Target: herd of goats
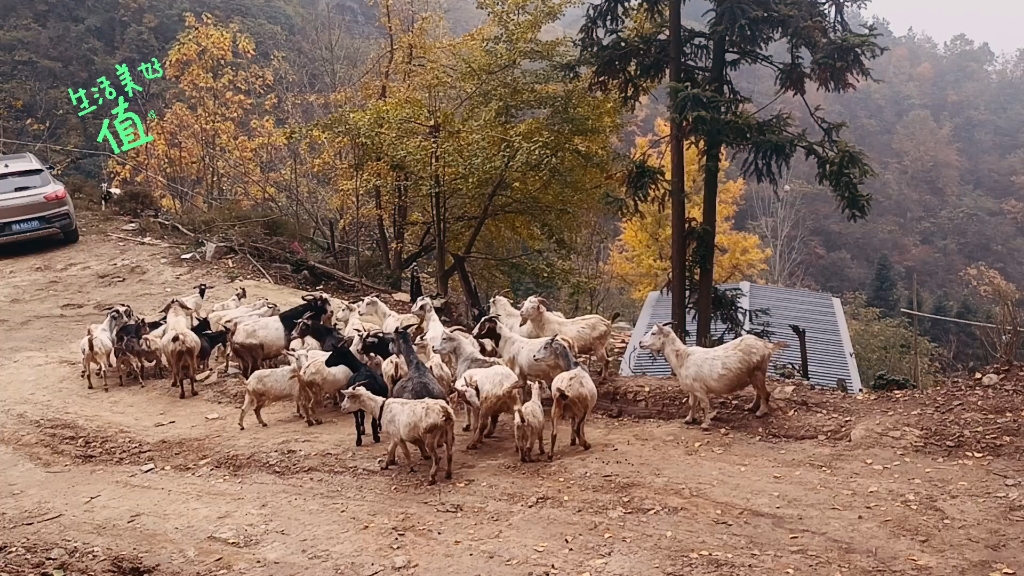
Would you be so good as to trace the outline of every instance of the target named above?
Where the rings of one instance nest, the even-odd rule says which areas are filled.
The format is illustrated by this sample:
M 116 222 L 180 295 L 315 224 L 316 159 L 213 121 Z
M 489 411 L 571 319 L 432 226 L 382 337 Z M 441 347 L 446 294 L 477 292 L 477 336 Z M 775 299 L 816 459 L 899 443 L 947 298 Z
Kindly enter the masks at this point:
M 319 293 L 305 294 L 301 304 L 283 311 L 263 297 L 248 302 L 245 287 L 239 287 L 231 298 L 215 304 L 206 300 L 208 286 L 200 283 L 196 293 L 171 299 L 161 310 L 159 320 L 147 321 L 124 303 L 107 309 L 103 322 L 91 325 L 81 343 L 83 374 L 92 390 L 93 367 L 107 389 L 107 368 L 117 371 L 121 386 L 127 373 L 144 385 L 146 366 L 152 364 L 162 379 L 164 364 L 184 400 L 186 379 L 194 397 L 197 378 L 222 354 L 225 375 L 233 358 L 245 379 L 245 398 L 238 421 L 240 430 L 250 409 L 262 426 L 267 426 L 260 410 L 272 402 L 294 401 L 297 413 L 310 426 L 323 422 L 316 414 L 327 395 L 342 413 L 354 414 L 357 446 L 362 446 L 366 413 L 371 414 L 371 435 L 377 443 L 383 430 L 392 438 L 381 469 L 394 465 L 397 448 L 401 447 L 411 471 L 414 464 L 407 444 L 415 444 L 423 458 L 432 460 L 429 483 L 434 485 L 444 449 L 446 480 L 451 478 L 456 406 L 466 406 L 465 431 L 475 431 L 467 448 L 474 449 L 493 434 L 500 414 L 512 415 L 516 449 L 522 462 L 532 462 L 534 443 L 543 456 L 545 422 L 551 423 L 547 460 L 553 460 L 559 420 L 570 420 L 570 445 L 590 450 L 585 425 L 597 403 L 598 392 L 589 370 L 576 359 L 588 355 L 601 383 L 607 378 L 611 321 L 597 314 L 565 319 L 544 297 L 529 296 L 518 309 L 501 294 L 490 299 L 488 312 L 470 332 L 460 326 L 445 327 L 428 295 L 416 299 L 409 315 L 394 311 L 373 295 L 352 304 Z M 730 394 L 752 385 L 756 397 L 749 409 L 760 417 L 768 413 L 769 393 L 765 384 L 771 353 L 785 345 L 746 335 L 716 348 L 687 347 L 668 324 L 655 324 L 639 344 L 642 349 L 665 356 L 691 406 L 686 422 L 695 422 L 698 405 L 703 413 L 702 428 L 707 428 L 713 415 L 708 396 Z

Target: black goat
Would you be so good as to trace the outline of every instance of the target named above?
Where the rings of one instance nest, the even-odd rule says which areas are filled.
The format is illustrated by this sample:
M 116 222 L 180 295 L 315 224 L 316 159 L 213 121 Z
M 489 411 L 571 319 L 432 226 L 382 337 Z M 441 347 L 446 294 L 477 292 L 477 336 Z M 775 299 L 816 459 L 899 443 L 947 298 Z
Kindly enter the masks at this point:
M 365 356 L 373 354 L 384 360 L 392 356 L 391 346 L 395 338 L 378 330 L 366 334 L 362 340 L 359 352 Z
M 406 363 L 408 371 L 407 375 L 397 382 L 392 392 L 393 397 L 415 400 L 429 398 L 447 401 L 447 396 L 442 388 L 433 375 L 417 354 L 409 332 L 401 329 L 394 332 L 394 342 L 395 352 L 401 355 Z
M 115 334 L 113 351 L 115 359 L 115 366 L 118 372 L 120 386 L 124 386 L 124 377 L 122 369 L 122 365 L 127 362 L 139 379 L 140 385 L 144 386 L 144 360 L 147 354 L 141 345 L 141 338 L 150 331 L 146 322 L 140 318 L 120 327 Z
M 372 371 L 369 366 L 359 360 L 348 347 L 336 347 L 325 361 L 325 366 L 331 368 L 342 365 L 348 368 L 353 375 L 347 388 L 361 387 L 378 397 L 387 398 L 389 390 L 379 375 Z M 353 413 L 356 427 L 356 446 L 362 446 L 362 438 L 365 433 L 365 413 L 362 409 Z M 380 443 L 380 424 L 376 415 L 371 415 L 371 430 L 374 443 Z
M 296 323 L 291 335 L 291 339 L 300 339 L 310 336 L 319 343 L 323 351 L 333 351 L 341 347 L 347 347 L 351 345 L 351 340 L 346 338 L 342 332 L 315 320 L 310 313 Z M 344 343 L 348 340 L 348 344 Z

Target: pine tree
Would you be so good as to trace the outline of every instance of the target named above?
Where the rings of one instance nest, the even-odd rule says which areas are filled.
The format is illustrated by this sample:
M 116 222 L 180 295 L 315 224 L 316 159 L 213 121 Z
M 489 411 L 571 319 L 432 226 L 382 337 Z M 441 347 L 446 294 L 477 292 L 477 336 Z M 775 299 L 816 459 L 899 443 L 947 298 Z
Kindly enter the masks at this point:
M 887 254 L 883 253 L 877 261 L 874 276 L 872 280 L 867 301 L 868 306 L 882 311 L 885 316 L 895 316 L 899 308 L 898 285 L 892 263 Z

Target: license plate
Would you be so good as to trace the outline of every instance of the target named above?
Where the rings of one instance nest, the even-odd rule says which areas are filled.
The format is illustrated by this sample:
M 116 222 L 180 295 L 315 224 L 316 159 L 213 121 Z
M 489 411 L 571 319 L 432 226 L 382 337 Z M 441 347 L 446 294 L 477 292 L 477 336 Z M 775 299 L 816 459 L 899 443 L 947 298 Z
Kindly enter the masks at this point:
M 37 220 L 27 220 L 29 221 L 16 222 L 11 225 L 11 230 L 14 232 L 21 232 L 35 229 L 40 227 L 40 222 Z

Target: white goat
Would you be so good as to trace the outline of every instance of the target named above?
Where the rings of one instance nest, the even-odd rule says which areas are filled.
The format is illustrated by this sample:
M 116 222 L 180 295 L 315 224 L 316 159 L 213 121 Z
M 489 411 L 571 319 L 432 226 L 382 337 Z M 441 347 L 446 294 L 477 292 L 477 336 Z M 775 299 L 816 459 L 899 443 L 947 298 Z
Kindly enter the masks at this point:
M 211 312 L 222 311 L 236 309 L 241 306 L 242 302 L 247 296 L 245 287 L 239 287 L 235 292 L 233 296 L 227 300 L 213 305 Z
M 503 365 L 499 358 L 484 356 L 481 352 L 477 340 L 460 328 L 445 331 L 439 344 L 433 347 L 434 352 L 441 354 L 449 354 L 455 362 L 455 370 L 453 377 L 457 380 L 469 369 Z M 461 430 L 468 431 L 472 429 L 472 412 L 467 408 L 466 413 L 467 422 Z M 456 395 L 454 405 L 462 403 L 461 395 Z M 485 432 L 485 437 L 490 437 L 493 433 L 493 428 Z
M 324 351 L 306 351 L 307 358 L 299 374 L 299 380 L 302 398 L 306 401 L 303 407 L 307 425 L 322 424 L 322 419 L 316 417 L 317 409 L 322 402 L 325 394 L 334 399 L 337 393 L 348 387 L 353 375 L 352 371 L 347 367 L 343 365 L 328 368 L 325 363 L 331 353 Z
M 452 390 L 453 379 L 451 370 L 442 359 L 441 355 L 434 353 L 432 345 L 424 336 L 415 342 L 416 351 L 435 378 L 448 395 Z
M 266 298 L 261 297 L 253 301 L 241 304 L 237 307 L 233 309 L 215 311 L 208 313 L 207 318 L 211 324 L 211 329 L 215 331 L 223 328 L 222 322 L 228 319 L 251 313 L 264 307 L 271 303 Z
M 203 305 L 207 290 L 212 289 L 212 286 L 207 286 L 205 283 L 201 283 L 193 288 L 198 290 L 197 294 L 184 295 L 176 298 L 191 310 L 189 317 L 190 321 L 201 315 Z
M 267 426 L 261 415 L 261 409 L 272 403 L 292 399 L 296 404 L 296 410 L 301 416 L 303 403 L 300 399 L 299 375 L 308 357 L 303 352 L 295 353 L 288 351 L 284 353 L 292 360 L 292 364 L 284 367 L 257 370 L 247 379 L 245 389 L 245 400 L 239 418 L 238 424 L 240 429 L 244 431 L 244 418 L 249 410 L 253 410 L 257 420 L 261 426 Z
M 308 314 L 318 321 L 331 312 L 331 304 L 324 294 L 307 294 L 303 297 L 303 303 L 280 313 L 279 315 L 257 319 L 237 325 L 230 335 L 230 353 L 238 359 L 243 374 L 246 378 L 259 367 L 260 363 L 280 356 L 288 347 L 291 341 L 291 334 L 297 322 Z
M 525 387 L 528 378 L 543 380 L 548 386 L 557 374 L 563 371 L 561 365 L 555 358 L 542 363 L 534 360 L 534 355 L 546 342 L 548 338 L 528 338 L 521 336 L 508 328 L 500 322 L 497 316 L 485 316 L 474 330 L 473 334 L 476 338 L 488 340 L 495 342 L 500 356 L 507 366 L 515 372 Z M 572 349 L 572 343 L 562 336 L 555 336 Z
M 545 454 L 543 440 L 544 420 L 544 411 L 541 401 L 541 383 L 535 379 L 532 383 L 532 391 L 530 400 L 515 409 L 514 422 L 514 427 L 516 446 L 522 462 L 533 462 L 532 453 L 534 442 L 538 444 L 539 454 Z
M 191 330 L 190 319 L 194 314 L 194 310 L 175 297 L 161 311 L 167 315 L 166 329 L 161 340 L 162 353 L 168 364 L 172 375 L 172 384 L 180 387 L 179 399 L 185 399 L 184 381 L 187 377 L 190 382 L 191 395 L 195 397 L 198 393 L 195 388 L 198 360 L 201 344 L 199 337 Z
M 114 336 L 119 328 L 128 323 L 132 317 L 131 307 L 121 306 L 116 306 L 107 310 L 107 314 L 101 323 L 90 325 L 87 331 L 87 335 L 80 341 L 80 350 L 82 354 L 83 374 L 87 379 L 89 390 L 94 388 L 91 380 L 93 364 L 97 364 L 104 383 L 104 391 L 108 391 L 107 376 L 106 369 L 114 367 L 114 361 L 112 357 L 114 345 Z
M 570 446 L 576 445 L 577 441 L 584 450 L 589 450 L 591 446 L 586 438 L 585 425 L 588 415 L 593 412 L 598 396 L 596 387 L 588 372 L 578 363 L 565 343 L 555 337 L 550 337 L 533 358 L 539 362 L 557 360 L 565 371 L 556 376 L 551 385 L 551 392 L 553 400 L 551 412 L 551 435 L 547 459 L 551 461 L 554 455 L 557 432 L 557 422 L 564 417 L 569 417 L 571 426 Z
M 407 328 L 420 323 L 420 319 L 414 315 L 410 314 L 401 314 L 392 310 L 378 298 L 374 296 L 367 296 L 361 300 L 357 306 L 357 310 L 360 316 L 366 316 L 372 318 L 377 321 L 383 331 L 390 334 L 399 328 Z
M 445 330 L 444 326 L 440 319 L 437 315 L 432 300 L 429 296 L 422 296 L 414 303 L 411 312 L 419 319 L 424 328 L 423 338 L 433 346 L 439 344 Z
M 516 374 L 506 366 L 502 365 L 468 370 L 455 382 L 454 387 L 466 401 L 473 420 L 476 422 L 476 432 L 466 449 L 476 449 L 481 443 L 487 428 L 493 431 L 490 421 L 496 422 L 498 415 L 503 413 L 512 414 L 519 403 L 519 391 L 523 385 Z
M 520 310 L 514 306 L 510 300 L 500 295 L 496 295 L 490 299 L 489 304 L 490 314 L 497 315 L 503 325 L 510 330 L 520 335 L 531 338 L 538 337 L 532 325 L 523 323 Z M 559 312 L 552 311 L 551 314 L 563 318 L 565 317 Z
M 548 337 L 558 335 L 564 336 L 571 341 L 578 355 L 593 355 L 600 368 L 601 382 L 607 378 L 608 364 L 607 346 L 611 335 L 611 326 L 618 313 L 614 314 L 611 321 L 599 315 L 587 315 L 569 319 L 561 318 L 549 312 L 550 304 L 543 297 L 531 296 L 521 306 L 522 324 L 531 324 L 538 337 Z
M 391 439 L 387 455 L 381 467 L 383 471 L 396 462 L 395 457 L 397 448 L 401 447 L 411 472 L 415 472 L 414 465 L 407 443 L 413 443 L 430 456 L 432 463 L 428 485 L 436 484 L 436 477 L 440 459 L 438 449 L 442 444 L 445 450 L 446 466 L 445 479 L 451 479 L 452 456 L 454 449 L 454 414 L 450 406 L 443 400 L 429 399 L 410 400 L 398 398 L 381 398 L 362 388 L 343 390 L 344 399 L 339 410 L 348 413 L 362 410 L 377 417 L 382 429 L 388 431 Z
M 770 343 L 753 335 L 745 335 L 715 348 L 687 347 L 671 329 L 671 323 L 655 324 L 639 344 L 639 348 L 663 354 L 683 389 L 689 393 L 690 411 L 683 423 L 693 423 L 696 418 L 696 405 L 699 400 L 704 416 L 701 427 L 707 429 L 715 413 L 710 410 L 709 395 L 729 395 L 752 385 L 755 391 L 755 400 L 746 410 L 756 413 L 757 418 L 768 414 L 770 394 L 765 382 L 770 360 L 773 353 L 788 346 L 785 342 Z

